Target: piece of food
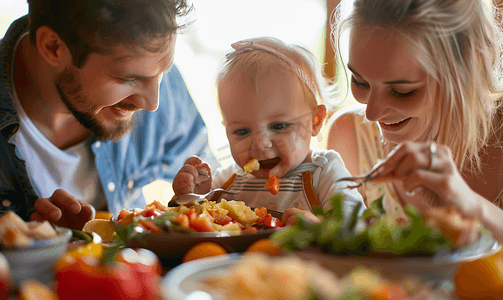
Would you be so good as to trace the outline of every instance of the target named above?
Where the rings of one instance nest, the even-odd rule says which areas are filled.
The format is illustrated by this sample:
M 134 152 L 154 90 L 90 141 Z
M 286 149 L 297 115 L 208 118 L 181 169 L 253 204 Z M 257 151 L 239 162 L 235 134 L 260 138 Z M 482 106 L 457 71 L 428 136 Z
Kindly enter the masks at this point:
M 17 228 L 7 228 L 3 230 L 2 229 L 1 242 L 2 247 L 9 248 L 21 248 L 26 247 L 32 244 L 33 244 L 33 239 L 26 235 L 24 232 Z
M 270 193 L 274 195 L 278 194 L 279 190 L 279 183 L 278 178 L 274 175 L 270 175 L 268 181 L 266 182 L 264 187 L 269 190 Z
M 8 211 L 0 217 L 0 240 L 2 247 L 9 248 L 20 248 L 32 245 L 34 240 L 40 240 L 54 238 L 59 234 L 48 221 L 41 222 L 37 221 L 26 222 L 20 218 L 17 214 L 11 211 Z
M 245 203 L 241 201 L 233 201 L 235 200 L 228 201 L 223 198 L 218 205 L 222 208 L 228 211 L 228 215 L 233 219 L 246 226 L 256 222 L 259 218 L 251 208 L 245 205 Z
M 187 251 L 182 260 L 183 263 L 194 260 L 207 257 L 222 255 L 224 255 L 228 253 L 224 247 L 219 244 L 212 242 L 203 242 L 194 246 Z
M 18 290 L 18 296 L 19 300 L 57 300 L 58 298 L 57 294 L 50 288 L 46 285 L 34 279 L 27 279 L 22 282 Z
M 284 226 L 282 222 L 282 221 L 268 213 L 266 208 L 264 207 L 260 207 L 254 209 L 255 214 L 260 218 L 256 221 L 259 224 L 265 225 L 266 227 L 273 228 L 283 227 Z
M 35 238 L 36 239 L 47 239 L 54 238 L 57 236 L 57 232 L 47 220 L 46 220 L 42 222 L 29 222 L 27 223 L 29 230 L 26 234 L 31 237 Z
M 27 233 L 29 230 L 29 228 L 25 221 L 18 216 L 17 214 L 12 211 L 6 211 L 0 218 L 0 234 L 2 234 L 4 230 L 8 229 L 9 228 L 14 228 L 19 230 L 24 233 Z
M 89 232 L 94 232 L 101 236 L 103 242 L 113 242 L 117 239 L 116 235 L 115 230 L 113 226 L 109 220 L 101 219 L 94 219 L 87 222 L 86 223 L 83 228 L 82 231 Z
M 113 216 L 112 215 L 110 212 L 106 211 L 97 211 L 95 217 L 95 219 L 102 219 L 111 220 L 109 219 Z
M 480 221 L 474 218 L 469 218 L 465 217 L 453 207 L 447 208 L 431 208 L 425 215 L 426 222 L 430 225 L 438 227 L 448 236 L 455 247 L 458 248 L 474 243 L 479 237 L 479 231 L 481 227 Z
M 250 173 L 256 171 L 257 171 L 260 169 L 260 165 L 259 161 L 255 158 L 251 159 L 244 165 L 244 170 L 246 173 Z

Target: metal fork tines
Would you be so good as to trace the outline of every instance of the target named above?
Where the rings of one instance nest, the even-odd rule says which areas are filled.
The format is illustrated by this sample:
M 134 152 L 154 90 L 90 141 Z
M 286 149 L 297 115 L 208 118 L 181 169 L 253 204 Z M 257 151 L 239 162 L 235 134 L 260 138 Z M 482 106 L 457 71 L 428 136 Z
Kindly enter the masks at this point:
M 366 182 L 373 179 L 376 175 L 371 172 L 368 173 L 363 175 L 360 175 L 354 176 L 341 178 L 337 180 L 336 179 L 336 183 L 342 181 L 351 181 L 357 183 L 354 185 L 349 185 L 345 188 L 351 188 L 349 189 L 357 188 L 361 186 Z

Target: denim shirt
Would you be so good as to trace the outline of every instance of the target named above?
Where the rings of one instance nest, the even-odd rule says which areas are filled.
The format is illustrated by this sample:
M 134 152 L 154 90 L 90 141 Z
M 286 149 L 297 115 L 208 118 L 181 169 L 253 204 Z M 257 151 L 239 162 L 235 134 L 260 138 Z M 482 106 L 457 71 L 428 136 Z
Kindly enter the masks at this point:
M 160 86 L 159 107 L 154 113 L 144 110 L 135 113 L 135 124 L 133 130 L 117 142 L 97 140 L 93 135 L 91 145 L 95 158 L 95 162 L 107 200 L 108 208 L 111 213 L 117 213 L 123 208 L 143 208 L 146 203 L 142 193 L 143 186 L 157 179 L 171 181 L 189 156 L 198 155 L 212 166 L 219 165 L 209 148 L 207 129 L 193 101 L 177 68 L 173 66 L 170 70 L 165 72 Z M 13 83 L 10 77 L 15 44 L 19 37 L 28 30 L 28 17 L 24 16 L 13 23 L 0 43 L 0 132 L 0 211 L 13 210 L 26 220 L 34 210 L 33 205 L 38 196 L 29 179 L 24 160 L 16 155 L 15 146 L 8 142 L 19 127 L 19 120 L 13 100 Z M 25 160 L 29 164 L 29 157 Z

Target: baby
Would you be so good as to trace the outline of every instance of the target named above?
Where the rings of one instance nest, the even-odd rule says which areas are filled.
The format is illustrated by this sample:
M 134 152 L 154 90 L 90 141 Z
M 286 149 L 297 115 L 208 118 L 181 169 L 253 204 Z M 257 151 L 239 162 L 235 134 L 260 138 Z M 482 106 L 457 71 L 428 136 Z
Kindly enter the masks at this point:
M 348 181 L 335 183 L 338 178 L 351 176 L 338 153 L 332 150 L 310 149 L 311 138 L 318 135 L 322 127 L 327 108 L 323 103 L 329 104 L 334 97 L 334 87 L 325 79 L 315 56 L 303 47 L 295 45 L 288 45 L 274 38 L 262 37 L 242 41 L 232 44 L 234 51 L 227 55 L 226 62 L 217 79 L 219 103 L 234 163 L 227 167 L 215 170 L 213 179 L 209 166 L 196 157 L 189 158 L 174 179 L 173 188 L 176 196 L 194 192 L 205 193 L 214 188 L 222 187 L 230 191 L 239 191 L 238 195 L 223 195 L 224 198 L 243 201 L 250 207 L 264 207 L 284 212 L 283 220 L 287 225 L 295 223 L 295 214 L 300 213 L 310 220 L 317 221 L 311 210 L 312 206 L 319 205 L 326 209 L 330 208 L 329 197 L 338 192 L 345 196 L 344 210 L 347 215 L 358 203 L 362 203 L 362 212 L 364 208 L 362 197 L 356 189 L 343 189 L 348 185 Z M 279 192 L 275 195 L 269 192 L 265 185 L 270 176 L 277 176 L 279 183 Z M 253 159 L 258 159 L 258 169 L 252 167 L 251 172 L 245 172 L 244 166 Z M 202 182 L 198 175 L 201 172 L 209 174 L 210 179 Z M 222 197 L 221 193 L 214 196 Z

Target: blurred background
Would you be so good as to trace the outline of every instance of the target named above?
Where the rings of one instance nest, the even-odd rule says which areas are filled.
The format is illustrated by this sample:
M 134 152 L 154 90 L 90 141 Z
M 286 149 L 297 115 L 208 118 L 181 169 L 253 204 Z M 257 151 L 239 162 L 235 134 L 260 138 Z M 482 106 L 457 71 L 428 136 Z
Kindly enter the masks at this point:
M 216 75 L 223 62 L 225 55 L 230 49 L 232 43 L 244 39 L 261 36 L 273 36 L 286 42 L 303 45 L 317 55 L 321 63 L 325 63 L 326 73 L 333 77 L 334 73 L 333 55 L 327 35 L 326 26 L 329 16 L 339 0 L 256 0 L 252 1 L 242 0 L 192 0 L 195 10 L 188 18 L 195 22 L 178 37 L 176 49 L 175 62 L 183 76 L 191 94 L 208 127 L 211 147 L 222 165 L 228 164 L 231 160 L 229 149 L 221 117 L 216 105 L 216 90 L 215 81 Z M 26 0 L 2 0 L 0 4 L 0 37 L 4 36 L 5 32 L 12 21 L 28 13 L 28 6 Z M 163 182 L 154 182 L 152 190 L 157 194 L 165 190 L 168 184 Z M 313 138 L 314 147 L 324 147 L 323 135 L 317 138 Z M 163 197 L 170 197 L 165 193 Z

